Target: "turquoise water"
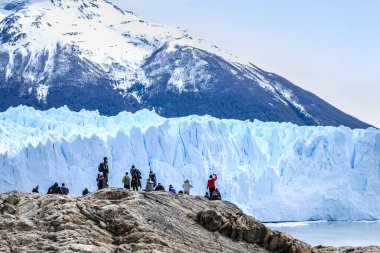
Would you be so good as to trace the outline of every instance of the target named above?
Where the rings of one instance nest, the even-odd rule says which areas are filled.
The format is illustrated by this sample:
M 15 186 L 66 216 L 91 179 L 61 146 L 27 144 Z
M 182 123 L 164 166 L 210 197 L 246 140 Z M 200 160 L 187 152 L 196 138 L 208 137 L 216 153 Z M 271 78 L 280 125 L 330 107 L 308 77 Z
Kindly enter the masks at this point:
M 300 222 L 278 223 L 267 223 L 265 224 L 274 230 L 276 230 L 287 233 L 295 238 L 306 242 L 314 246 L 320 245 L 327 246 L 333 246 L 337 247 L 342 246 L 380 246 L 380 221 L 372 222 L 350 222 L 346 221 L 333 222 L 321 221 L 319 222 Z

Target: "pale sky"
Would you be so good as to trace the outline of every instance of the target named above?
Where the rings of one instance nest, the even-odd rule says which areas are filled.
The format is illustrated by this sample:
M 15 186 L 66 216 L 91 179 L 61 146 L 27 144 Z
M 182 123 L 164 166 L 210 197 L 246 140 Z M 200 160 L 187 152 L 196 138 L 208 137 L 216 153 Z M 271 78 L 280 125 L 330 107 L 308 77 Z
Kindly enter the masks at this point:
M 117 5 L 124 9 L 133 11 L 144 20 L 172 26 L 179 26 L 188 30 L 199 37 L 223 48 L 242 59 L 248 60 L 264 70 L 281 75 L 295 84 L 315 94 L 345 112 L 380 128 L 380 1 L 374 0 L 113 0 Z

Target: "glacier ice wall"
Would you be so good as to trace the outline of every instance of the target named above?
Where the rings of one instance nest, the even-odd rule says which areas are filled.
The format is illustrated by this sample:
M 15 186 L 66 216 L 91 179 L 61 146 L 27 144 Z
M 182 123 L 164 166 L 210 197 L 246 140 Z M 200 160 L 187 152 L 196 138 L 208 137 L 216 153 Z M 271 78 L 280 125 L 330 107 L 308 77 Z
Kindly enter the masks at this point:
M 110 161 L 110 186 L 122 187 L 121 180 L 123 174 L 133 164 L 140 168 L 145 179 L 150 168 L 156 172 L 158 180 L 166 186 L 173 184 L 178 190 L 186 178 L 190 179 L 194 186 L 192 193 L 202 195 L 206 192 L 206 181 L 210 173 L 217 173 L 219 177 L 217 184 L 225 200 L 232 201 L 249 213 L 264 221 L 339 220 L 367 220 L 380 219 L 380 131 L 376 129 L 354 130 L 344 127 L 301 127 L 288 123 L 268 123 L 218 119 L 207 116 L 195 116 L 167 119 L 147 110 L 140 111 L 135 114 L 124 112 L 114 117 L 106 117 L 90 111 L 72 112 L 66 107 L 44 111 L 38 111 L 32 108 L 19 106 L 0 114 L 0 191 L 20 190 L 29 191 L 38 183 L 44 192 L 54 182 L 66 182 L 73 195 L 79 195 L 85 186 L 92 191 L 96 189 L 97 167 L 103 156 L 108 156 Z

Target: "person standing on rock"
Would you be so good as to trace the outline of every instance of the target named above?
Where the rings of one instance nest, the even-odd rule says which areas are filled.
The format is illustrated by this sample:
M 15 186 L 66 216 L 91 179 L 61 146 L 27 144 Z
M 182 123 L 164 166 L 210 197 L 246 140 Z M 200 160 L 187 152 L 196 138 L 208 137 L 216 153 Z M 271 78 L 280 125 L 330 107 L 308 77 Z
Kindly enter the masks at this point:
M 103 175 L 102 175 L 99 173 L 96 180 L 97 180 L 97 184 L 98 190 L 102 190 L 101 189 L 105 188 L 105 181 Z
M 108 158 L 106 157 L 103 158 L 103 163 L 100 163 L 98 167 L 98 171 L 102 173 L 103 174 L 104 182 L 104 187 L 108 187 L 108 177 L 109 171 L 108 162 Z
M 154 190 L 154 182 L 149 178 L 148 177 L 145 191 L 148 192 L 149 192 Z
M 83 197 L 84 196 L 90 193 L 88 189 L 89 188 L 85 188 L 82 193 Z
M 139 188 L 141 188 L 141 182 L 140 180 L 142 179 L 140 170 L 138 170 L 133 164 L 132 167 L 130 171 L 132 178 L 132 190 L 137 191 L 139 191 Z
M 37 186 L 33 188 L 32 192 L 35 193 L 39 193 L 39 185 L 37 185 Z
M 61 189 L 62 194 L 67 195 L 69 194 L 69 190 L 65 185 L 65 183 L 62 183 L 62 185 L 60 189 Z
M 149 177 L 153 182 L 153 187 L 155 188 L 157 184 L 157 181 L 155 173 L 154 173 L 151 169 L 149 173 Z
M 131 179 L 129 175 L 128 176 L 128 172 L 126 172 L 122 179 L 122 183 L 124 184 L 124 188 L 129 190 L 131 187 Z
M 215 187 L 215 182 L 217 179 L 217 175 L 215 174 L 211 175 L 210 176 L 207 183 L 207 187 L 209 190 L 209 195 L 211 199 L 213 192 L 215 191 L 216 185 Z
M 186 180 L 185 180 L 182 187 L 183 189 L 183 191 L 185 195 L 189 195 L 190 193 L 190 189 L 193 187 L 190 183 L 188 179 Z

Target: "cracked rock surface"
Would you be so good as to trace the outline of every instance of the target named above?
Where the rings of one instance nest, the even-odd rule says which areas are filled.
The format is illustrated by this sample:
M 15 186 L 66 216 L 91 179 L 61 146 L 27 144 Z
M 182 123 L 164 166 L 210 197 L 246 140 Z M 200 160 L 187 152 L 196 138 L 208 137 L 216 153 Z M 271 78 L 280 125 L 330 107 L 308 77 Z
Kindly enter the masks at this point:
M 60 195 L 41 195 L 33 193 L 9 192 L 0 195 L 0 252 L 298 252 L 347 252 L 329 248 L 314 248 L 285 234 L 269 229 L 251 216 L 244 215 L 242 211 L 232 203 L 220 201 L 210 201 L 202 197 L 181 195 L 174 196 L 167 192 L 134 192 L 118 189 L 105 189 L 82 197 L 71 197 Z M 378 251 L 369 251 L 365 248 L 358 252 L 380 252 Z

